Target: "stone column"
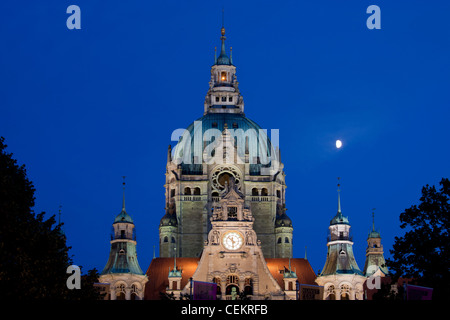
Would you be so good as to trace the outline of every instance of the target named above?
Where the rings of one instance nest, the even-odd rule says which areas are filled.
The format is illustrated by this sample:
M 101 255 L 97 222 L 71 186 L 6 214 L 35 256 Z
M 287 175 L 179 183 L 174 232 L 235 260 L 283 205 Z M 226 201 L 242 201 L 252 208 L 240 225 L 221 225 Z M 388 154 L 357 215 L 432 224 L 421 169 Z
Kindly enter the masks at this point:
M 221 289 L 222 299 L 225 297 L 226 291 L 226 281 L 225 279 L 221 279 L 220 281 L 220 285 Z
M 110 286 L 110 300 L 116 300 L 116 290 L 115 286 Z

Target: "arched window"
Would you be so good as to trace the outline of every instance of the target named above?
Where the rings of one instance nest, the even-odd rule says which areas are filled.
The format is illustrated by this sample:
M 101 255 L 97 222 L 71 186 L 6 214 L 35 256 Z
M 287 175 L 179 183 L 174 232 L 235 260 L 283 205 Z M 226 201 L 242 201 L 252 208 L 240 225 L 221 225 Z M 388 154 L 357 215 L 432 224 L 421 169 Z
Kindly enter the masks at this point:
M 187 186 L 184 190 L 184 194 L 187 195 L 191 195 L 191 189 L 188 187 Z
M 257 188 L 253 188 L 252 191 L 252 196 L 258 196 L 259 194 L 258 193 L 258 189 Z
M 288 237 L 285 237 L 285 243 L 289 243 L 290 242 Z
M 217 284 L 217 288 L 216 293 L 217 295 L 221 295 L 221 281 L 219 277 L 215 277 L 214 279 L 213 277 L 213 283 L 216 283 Z
M 278 244 L 281 244 L 282 242 L 282 240 L 280 236 L 277 241 Z
M 221 74 L 221 78 L 220 76 L 221 81 L 226 81 L 227 79 L 227 75 L 225 71 L 222 71 Z
M 116 300 L 125 300 L 125 285 L 123 284 L 121 284 L 116 286 Z
M 227 284 L 226 291 L 226 295 L 230 295 L 234 292 L 239 293 L 239 288 L 238 283 L 239 279 L 237 275 L 229 275 L 227 278 Z
M 244 288 L 244 294 L 247 295 L 252 295 L 253 293 L 253 282 L 252 278 L 247 278 L 245 279 Z
M 175 238 L 173 237 L 171 237 L 171 243 L 175 243 Z
M 278 198 L 281 198 L 281 194 L 280 190 L 277 190 L 276 193 Z
M 333 300 L 337 299 L 335 297 L 335 287 L 332 285 L 330 285 L 327 290 L 327 298 L 325 299 L 329 300 Z
M 167 243 L 168 242 L 168 238 L 166 235 L 164 238 L 164 242 Z
M 261 191 L 261 196 L 268 196 L 268 190 L 265 188 L 264 187 Z
M 350 298 L 350 286 L 345 284 L 342 284 L 340 290 L 341 288 L 341 300 L 349 300 Z
M 197 186 L 194 190 L 194 195 L 200 195 L 200 188 L 198 187 Z
M 131 287 L 131 300 L 138 300 L 138 288 L 136 284 L 133 284 Z

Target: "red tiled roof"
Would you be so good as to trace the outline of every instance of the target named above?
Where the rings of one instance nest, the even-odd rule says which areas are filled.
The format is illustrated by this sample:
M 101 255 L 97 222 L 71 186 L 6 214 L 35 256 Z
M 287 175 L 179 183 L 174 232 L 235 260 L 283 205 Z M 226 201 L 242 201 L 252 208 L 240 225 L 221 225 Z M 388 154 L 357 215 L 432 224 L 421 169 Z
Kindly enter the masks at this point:
M 291 271 L 296 272 L 299 284 L 303 284 L 318 285 L 315 283 L 316 275 L 311 266 L 307 260 L 302 258 L 291 258 Z M 289 269 L 289 258 L 265 258 L 267 266 L 272 275 L 280 286 L 284 289 L 284 283 L 283 279 L 284 271 Z
M 151 261 L 151 263 L 146 273 L 149 280 L 146 284 L 145 288 L 144 299 L 147 300 L 160 300 L 160 292 L 165 292 L 166 288 L 169 284 L 168 278 L 169 268 L 173 270 L 174 264 L 174 258 L 156 258 Z M 194 273 L 197 268 L 200 258 L 177 258 L 176 261 L 177 269 L 182 269 L 181 289 L 185 286 Z
M 145 289 L 145 300 L 160 300 L 160 292 L 165 292 L 167 286 L 169 285 L 168 280 L 168 275 L 169 269 L 173 269 L 174 263 L 174 258 L 155 258 L 152 261 L 146 273 L 149 280 L 146 284 Z M 316 285 L 315 281 L 316 275 L 311 266 L 307 260 L 299 258 L 293 258 L 291 261 L 291 270 L 296 272 L 299 283 Z M 272 275 L 281 287 L 284 288 L 283 275 L 283 271 L 289 268 L 289 258 L 267 258 L 266 261 L 268 268 Z M 188 283 L 190 277 L 192 277 L 198 265 L 200 258 L 177 258 L 176 260 L 177 268 L 182 270 L 181 289 Z

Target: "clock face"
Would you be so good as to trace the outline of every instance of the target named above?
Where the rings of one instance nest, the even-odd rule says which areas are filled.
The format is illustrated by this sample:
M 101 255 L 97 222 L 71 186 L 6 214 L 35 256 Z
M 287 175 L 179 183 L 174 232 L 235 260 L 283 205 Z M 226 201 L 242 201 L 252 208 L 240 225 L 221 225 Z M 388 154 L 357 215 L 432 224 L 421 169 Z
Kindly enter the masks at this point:
M 243 243 L 243 238 L 241 234 L 240 233 L 235 231 L 230 231 L 232 232 L 227 232 L 223 237 L 222 242 L 224 247 L 229 250 L 235 250 L 240 249 Z

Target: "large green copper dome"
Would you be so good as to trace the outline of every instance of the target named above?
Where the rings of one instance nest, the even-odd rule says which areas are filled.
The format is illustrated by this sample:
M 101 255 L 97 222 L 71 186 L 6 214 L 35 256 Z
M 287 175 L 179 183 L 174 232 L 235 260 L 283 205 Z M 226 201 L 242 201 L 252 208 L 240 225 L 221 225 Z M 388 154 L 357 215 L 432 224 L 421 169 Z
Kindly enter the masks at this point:
M 248 118 L 242 113 L 208 113 L 198 119 L 188 127 L 180 139 L 173 152 L 173 161 L 181 165 L 184 174 L 202 174 L 202 160 L 204 149 L 223 133 L 225 128 L 227 127 L 234 141 L 234 145 L 240 158 L 245 160 L 245 152 L 248 151 L 250 166 L 250 175 L 260 175 L 262 167 L 270 167 L 270 158 L 274 153 L 271 142 L 266 133 L 258 124 Z

